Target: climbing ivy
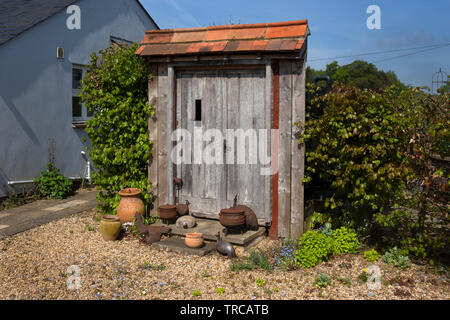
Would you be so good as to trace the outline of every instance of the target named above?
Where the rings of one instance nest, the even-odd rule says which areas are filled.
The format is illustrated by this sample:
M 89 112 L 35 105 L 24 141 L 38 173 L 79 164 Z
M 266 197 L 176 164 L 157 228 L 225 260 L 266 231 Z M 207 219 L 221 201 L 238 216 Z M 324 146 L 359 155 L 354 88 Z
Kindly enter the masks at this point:
M 115 212 L 121 197 L 116 193 L 123 188 L 129 187 L 140 188 L 146 205 L 151 202 L 150 194 L 151 184 L 148 178 L 148 161 L 151 150 L 152 143 L 149 139 L 148 118 L 154 115 L 154 109 L 149 105 L 147 91 L 148 86 L 149 68 L 147 61 L 143 58 L 136 55 L 137 45 L 127 46 L 120 46 L 113 44 L 106 49 L 91 55 L 91 60 L 85 77 L 82 81 L 82 91 L 81 95 L 83 102 L 89 111 L 93 113 L 93 118 L 86 123 L 86 129 L 91 145 L 89 154 L 96 168 L 92 175 L 93 181 L 103 191 L 98 194 L 98 199 L 104 212 Z

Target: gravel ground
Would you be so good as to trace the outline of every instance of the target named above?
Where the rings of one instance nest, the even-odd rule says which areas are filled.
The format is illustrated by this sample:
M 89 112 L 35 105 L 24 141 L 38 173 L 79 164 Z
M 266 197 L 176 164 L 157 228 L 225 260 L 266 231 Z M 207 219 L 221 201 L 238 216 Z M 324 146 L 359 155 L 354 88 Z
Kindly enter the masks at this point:
M 155 249 L 147 245 L 131 234 L 127 234 L 121 241 L 104 242 L 100 234 L 95 209 L 56 221 L 0 241 L 0 299 L 209 299 L 297 299 L 450 299 L 450 283 L 446 275 L 426 266 L 414 265 L 405 272 L 378 261 L 382 276 L 382 289 L 369 291 L 366 285 L 358 282 L 358 275 L 371 264 L 365 261 L 360 254 L 336 257 L 309 270 L 284 271 L 276 270 L 270 273 L 259 270 L 231 272 L 230 267 L 232 262 L 216 253 L 203 257 L 189 256 Z M 80 269 L 81 289 L 69 290 L 67 283 L 71 278 L 68 268 L 74 264 Z M 331 285 L 320 290 L 313 284 L 318 273 L 325 273 L 331 278 Z M 281 247 L 281 241 L 264 240 L 258 244 L 258 248 L 270 251 Z M 237 248 L 238 257 L 245 255 L 243 248 Z M 347 277 L 352 281 L 349 285 L 339 280 Z M 224 291 L 221 296 L 215 291 L 222 287 Z M 201 295 L 194 297 L 194 291 Z

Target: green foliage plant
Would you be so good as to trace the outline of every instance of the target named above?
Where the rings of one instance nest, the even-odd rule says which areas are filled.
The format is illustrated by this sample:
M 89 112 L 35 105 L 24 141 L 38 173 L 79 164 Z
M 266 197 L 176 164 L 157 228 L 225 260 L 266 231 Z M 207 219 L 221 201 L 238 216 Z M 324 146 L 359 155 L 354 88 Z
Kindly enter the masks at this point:
M 349 64 L 341 66 L 335 61 L 327 65 L 325 70 L 315 70 L 310 67 L 307 68 L 306 73 L 307 82 L 311 83 L 315 76 L 320 75 L 329 75 L 333 81 L 338 81 L 345 84 L 355 86 L 361 89 L 381 90 L 390 86 L 395 85 L 403 89 L 407 88 L 404 84 L 400 82 L 396 74 L 392 71 L 385 72 L 377 69 L 376 65 L 360 60 L 356 60 Z
M 149 65 L 145 59 L 135 54 L 139 45 L 125 46 L 120 46 L 113 44 L 106 49 L 91 55 L 91 60 L 85 77 L 82 81 L 82 101 L 94 117 L 86 122 L 86 129 L 90 142 L 91 147 L 89 153 L 96 169 L 92 174 L 93 182 L 102 190 L 97 194 L 104 213 L 114 213 L 121 197 L 116 193 L 125 187 L 141 188 L 144 202 L 148 206 L 151 202 L 150 190 L 152 185 L 148 178 L 148 160 L 150 155 L 152 143 L 149 139 L 148 118 L 154 116 L 154 109 L 148 104 L 148 93 Z
M 252 250 L 249 256 L 243 259 L 239 259 L 232 262 L 231 269 L 233 271 L 246 270 L 261 269 L 269 272 L 273 271 L 273 266 L 270 262 L 266 254 L 261 250 Z
M 198 290 L 197 290 L 192 293 L 192 297 L 197 297 L 201 296 L 201 292 Z
M 392 265 L 401 269 L 405 269 L 411 266 L 411 264 L 410 260 L 408 256 L 404 254 L 404 251 L 396 247 L 393 247 L 384 254 L 382 258 L 383 262 L 384 262 L 389 265 Z
M 350 253 L 353 254 L 357 253 L 360 245 L 356 232 L 352 230 L 345 227 L 340 228 L 332 231 L 332 237 L 334 238 L 333 249 L 333 254 L 338 255 L 346 253 Z
M 245 270 L 252 270 L 257 268 L 258 267 L 251 263 L 250 263 L 247 261 L 239 260 L 235 260 L 237 261 L 233 261 L 231 267 L 231 271 L 238 272 L 236 271 Z
M 63 199 L 68 197 L 72 192 L 72 181 L 68 178 L 61 174 L 58 169 L 52 161 L 47 164 L 46 170 L 42 171 L 40 175 L 34 179 L 35 188 L 35 192 L 38 197 L 44 198 L 48 198 Z
M 375 211 L 389 205 L 403 190 L 403 180 L 405 172 L 401 166 L 404 160 L 399 148 L 402 142 L 396 135 L 396 128 L 402 125 L 402 119 L 396 115 L 397 110 L 388 102 L 383 94 L 346 86 L 335 84 L 332 91 L 324 97 L 314 95 L 310 105 L 325 104 L 323 115 L 311 117 L 304 128 L 299 124 L 300 131 L 298 143 L 307 143 L 306 160 L 307 164 L 305 182 L 309 182 L 314 179 L 326 182 L 334 194 L 327 198 L 325 204 L 327 209 L 334 210 L 348 205 L 354 207 L 366 206 Z M 394 95 L 394 91 L 386 94 Z
M 400 150 L 405 158 L 405 166 L 413 173 L 406 178 L 406 187 L 402 201 L 397 202 L 391 209 L 380 213 L 375 216 L 375 221 L 384 227 L 393 228 L 398 236 L 398 245 L 408 253 L 423 259 L 439 255 L 439 250 L 445 247 L 450 235 L 448 227 L 450 220 L 450 210 L 448 204 L 450 200 L 448 189 L 449 184 L 450 172 L 446 166 L 438 166 L 434 160 L 437 156 L 444 158 L 450 156 L 450 112 L 449 107 L 450 93 L 443 93 L 439 95 L 426 93 L 424 88 L 412 88 L 398 93 L 392 103 L 398 105 L 398 113 L 404 117 L 405 125 L 401 128 L 406 139 L 405 143 Z
M 222 287 L 220 287 L 216 289 L 216 293 L 220 296 L 221 296 L 225 293 L 225 289 Z
M 310 268 L 322 262 L 327 261 L 333 252 L 333 238 L 321 233 L 314 231 L 307 231 L 299 240 L 298 245 L 298 249 L 295 253 L 296 258 L 299 265 L 304 268 Z
M 273 266 L 270 263 L 266 254 L 262 251 L 261 250 L 257 251 L 253 249 L 250 253 L 249 262 L 255 266 L 261 269 L 269 272 L 273 270 Z
M 264 285 L 266 283 L 265 280 L 261 278 L 257 278 L 255 282 L 256 282 L 256 284 L 260 287 Z
M 343 278 L 339 277 L 338 280 L 343 283 L 349 287 L 351 286 L 351 279 L 352 278 L 348 277 Z
M 331 223 L 326 222 L 322 227 L 321 225 L 320 229 L 316 231 L 323 234 L 324 234 L 328 236 L 333 236 L 333 232 L 331 224 Z
M 314 284 L 320 288 L 325 288 L 331 284 L 331 280 L 327 274 L 321 273 L 316 276 L 316 278 Z
M 336 82 L 326 95 L 319 96 L 314 85 L 307 88 L 312 97 L 307 107 L 307 123 L 297 123 L 298 144 L 306 144 L 306 172 L 303 183 L 319 184 L 332 193 L 326 196 L 322 220 L 331 222 L 333 226 L 344 226 L 355 229 L 358 233 L 370 234 L 377 226 L 392 228 L 399 246 L 417 257 L 426 258 L 437 253 L 444 246 L 450 234 L 446 226 L 450 223 L 448 187 L 449 169 L 435 166 L 433 159 L 437 156 L 444 158 L 450 156 L 450 93 L 435 95 L 426 93 L 424 88 L 399 88 L 392 86 L 380 91 L 364 90 Z
M 367 282 L 368 278 L 367 273 L 365 271 L 361 272 L 358 276 L 358 279 L 361 284 L 363 284 Z
M 375 262 L 379 260 L 380 256 L 380 254 L 374 249 L 367 251 L 364 252 L 364 259 L 369 262 Z

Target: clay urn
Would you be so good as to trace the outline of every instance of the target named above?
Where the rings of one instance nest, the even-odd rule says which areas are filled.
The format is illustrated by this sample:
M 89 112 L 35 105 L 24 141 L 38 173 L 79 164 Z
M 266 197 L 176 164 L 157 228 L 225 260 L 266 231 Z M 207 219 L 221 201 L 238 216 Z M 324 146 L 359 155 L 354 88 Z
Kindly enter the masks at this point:
M 194 248 L 200 248 L 203 244 L 203 233 L 187 233 L 185 236 L 185 243 L 187 247 Z
M 100 222 L 100 231 L 102 236 L 105 241 L 112 241 L 116 240 L 119 236 L 121 228 L 121 223 L 120 218 L 114 215 L 103 215 L 103 216 Z
M 117 213 L 122 223 L 129 222 L 133 222 L 134 216 L 138 211 L 142 216 L 145 212 L 145 207 L 144 203 L 141 198 L 141 190 L 137 188 L 126 188 L 119 191 L 121 198 L 119 205 L 117 209 Z

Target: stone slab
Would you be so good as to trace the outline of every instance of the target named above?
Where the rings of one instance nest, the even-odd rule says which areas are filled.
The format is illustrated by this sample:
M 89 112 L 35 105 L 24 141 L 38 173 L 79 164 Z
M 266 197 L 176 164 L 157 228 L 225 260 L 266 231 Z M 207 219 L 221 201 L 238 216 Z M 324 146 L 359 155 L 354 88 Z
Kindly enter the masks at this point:
M 185 236 L 186 233 L 191 233 L 198 232 L 203 233 L 204 240 L 216 241 L 218 232 L 223 230 L 224 228 L 219 221 L 215 220 L 208 219 L 196 218 L 197 224 L 194 228 L 186 229 L 180 228 L 175 224 L 171 224 L 167 225 L 171 228 L 171 233 L 175 235 L 181 236 Z M 228 236 L 223 236 L 222 232 L 222 240 L 229 242 L 235 245 L 245 246 L 258 237 L 263 236 L 265 232 L 265 228 L 261 227 L 257 231 L 249 230 L 242 234 L 236 233 L 226 235 Z M 159 221 L 153 225 L 164 226 L 168 226 Z
M 200 248 L 190 248 L 185 245 L 184 239 L 176 238 L 168 238 L 161 241 L 152 244 L 153 249 L 154 248 L 168 250 L 179 253 L 184 253 L 190 255 L 194 255 L 203 256 L 208 254 L 216 249 L 215 243 L 206 243 Z

